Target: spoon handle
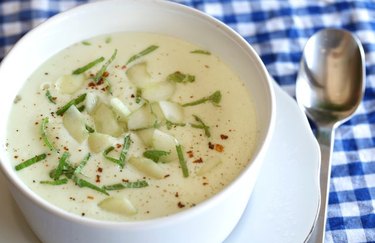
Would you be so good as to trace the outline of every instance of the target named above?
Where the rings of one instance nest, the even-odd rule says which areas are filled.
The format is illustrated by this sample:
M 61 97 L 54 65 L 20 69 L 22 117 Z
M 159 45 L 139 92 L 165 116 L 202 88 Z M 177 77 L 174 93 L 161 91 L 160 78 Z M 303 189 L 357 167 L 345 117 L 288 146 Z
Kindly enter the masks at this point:
M 334 131 L 333 127 L 319 127 L 316 135 L 318 142 L 320 146 L 321 154 L 320 179 L 321 202 L 318 217 L 313 231 L 311 237 L 308 242 L 311 243 L 324 243 L 325 234 L 328 199 L 330 182 L 331 162 L 331 157 L 333 146 Z

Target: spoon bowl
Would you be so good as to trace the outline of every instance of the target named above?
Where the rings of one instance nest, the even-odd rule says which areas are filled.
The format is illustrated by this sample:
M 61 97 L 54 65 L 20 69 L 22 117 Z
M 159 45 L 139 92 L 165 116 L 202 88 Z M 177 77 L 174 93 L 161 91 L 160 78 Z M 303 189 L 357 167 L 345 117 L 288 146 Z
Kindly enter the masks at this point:
M 320 146 L 321 154 L 320 180 L 321 202 L 315 226 L 311 233 L 310 242 L 324 242 L 326 219 L 326 209 L 328 202 L 328 192 L 330 180 L 330 174 L 331 164 L 330 159 L 332 151 L 334 139 L 334 130 L 341 124 L 349 119 L 354 113 L 362 100 L 365 84 L 365 61 L 363 48 L 359 40 L 349 32 L 341 29 L 323 29 L 312 36 L 307 42 L 304 49 L 297 78 L 296 87 L 296 98 L 298 103 L 308 116 L 314 121 L 317 126 L 316 136 Z

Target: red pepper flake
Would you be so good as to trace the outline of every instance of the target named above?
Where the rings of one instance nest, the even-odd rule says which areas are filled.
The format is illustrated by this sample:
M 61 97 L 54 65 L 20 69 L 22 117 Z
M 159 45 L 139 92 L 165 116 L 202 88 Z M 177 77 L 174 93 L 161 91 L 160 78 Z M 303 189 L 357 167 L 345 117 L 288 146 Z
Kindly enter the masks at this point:
M 97 170 L 97 172 L 102 173 L 103 169 L 104 168 L 98 167 Z
M 183 203 L 179 202 L 178 202 L 177 206 L 180 208 L 184 208 L 185 206 Z
M 205 186 L 209 184 L 208 182 L 203 182 L 202 184 Z
M 194 156 L 193 151 L 189 150 L 191 151 L 187 151 L 187 153 L 189 157 L 189 158 L 193 158 Z
M 69 151 L 69 148 L 65 146 L 62 148 L 66 151 Z
M 127 68 L 126 65 L 124 65 L 120 68 L 122 69 L 126 69 Z
M 122 179 L 123 182 L 129 182 L 129 180 L 127 179 Z
M 228 139 L 228 136 L 223 134 L 220 135 L 220 136 L 222 140 L 224 140 Z
M 122 147 L 122 145 L 120 144 L 116 144 L 116 148 L 118 148 L 118 149 Z
M 96 182 L 99 183 L 100 181 L 100 175 L 96 175 Z
M 40 122 L 35 122 L 35 125 L 38 125 L 39 123 Z
M 15 155 L 14 158 L 17 159 L 18 157 L 18 155 Z
M 103 74 L 103 77 L 108 77 L 109 76 L 109 72 L 105 71 Z
M 202 163 L 203 162 L 202 158 L 201 158 L 194 160 L 193 163 Z
M 168 174 L 163 177 L 166 178 L 170 177 L 170 175 Z
M 214 147 L 215 145 L 210 142 L 209 141 L 208 146 L 210 149 L 214 149 Z
M 224 146 L 220 144 L 215 144 L 214 146 L 216 151 L 219 152 L 223 152 L 224 150 Z
M 95 198 L 92 196 L 87 196 L 88 199 L 93 200 Z
M 131 98 L 135 98 L 135 95 L 133 94 L 131 94 Z
M 177 198 L 179 197 L 179 193 L 177 191 L 175 194 L 176 199 Z

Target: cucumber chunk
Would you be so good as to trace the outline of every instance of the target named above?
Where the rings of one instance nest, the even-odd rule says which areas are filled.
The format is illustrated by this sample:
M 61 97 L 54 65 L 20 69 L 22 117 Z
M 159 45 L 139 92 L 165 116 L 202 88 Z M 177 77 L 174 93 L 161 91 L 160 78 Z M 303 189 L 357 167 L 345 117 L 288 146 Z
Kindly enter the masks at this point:
M 106 134 L 99 133 L 93 132 L 95 133 L 91 133 L 88 138 L 88 145 L 91 152 L 98 153 L 104 151 L 107 147 L 111 146 L 112 142 L 112 137 Z
M 99 99 L 96 94 L 92 93 L 93 92 L 89 92 L 86 94 L 85 103 L 85 110 L 86 110 L 88 114 L 92 114 L 94 111 L 98 103 Z
M 98 205 L 101 209 L 114 213 L 123 214 L 129 216 L 137 214 L 138 210 L 136 208 L 129 199 L 122 197 L 108 197 L 101 201 Z
M 143 62 L 134 65 L 129 68 L 126 73 L 129 80 L 136 86 L 140 88 L 146 87 L 148 85 L 153 82 L 150 74 L 148 73 L 147 68 L 147 63 Z
M 167 101 L 159 101 L 159 105 L 162 112 L 167 120 L 174 123 L 181 123 L 184 121 L 184 117 L 183 108 L 178 104 L 173 102 Z
M 142 89 L 142 97 L 151 102 L 166 100 L 168 99 L 174 94 L 175 90 L 175 83 L 173 83 L 168 81 L 164 81 L 162 82 L 154 83 L 147 86 Z
M 118 137 L 119 136 L 124 132 L 123 129 L 117 121 L 115 115 L 111 109 L 106 105 L 102 103 L 98 107 L 93 115 L 93 117 L 96 129 L 97 132 L 110 135 L 114 137 Z
M 156 179 L 163 179 L 166 174 L 162 167 L 150 159 L 143 157 L 135 157 L 133 156 L 129 158 L 128 162 L 134 166 L 135 168 L 143 173 Z
M 66 94 L 72 94 L 76 92 L 83 84 L 83 83 L 85 80 L 85 76 L 82 74 L 78 75 L 64 75 L 59 78 L 56 82 L 56 89 L 60 92 Z
M 178 160 L 178 154 L 177 156 L 176 146 L 178 143 L 177 139 L 170 135 L 164 132 L 157 129 L 155 129 L 153 134 L 152 141 L 152 147 L 157 150 L 160 150 L 169 152 L 169 155 L 165 156 L 163 156 L 161 160 L 164 162 L 169 162 L 173 161 Z
M 110 102 L 112 108 L 117 115 L 118 116 L 118 120 L 123 122 L 127 121 L 127 117 L 129 116 L 131 112 L 129 108 L 118 98 L 115 97 L 111 99 Z
M 152 127 L 154 123 L 156 120 L 151 111 L 150 107 L 148 105 L 144 105 L 139 109 L 135 111 L 128 116 L 128 129 L 131 130 L 135 130 Z
M 84 117 L 76 107 L 76 106 L 73 105 L 69 107 L 69 109 L 64 113 L 63 118 L 63 124 L 66 129 L 69 133 L 77 142 L 82 143 L 88 136 L 89 135 L 87 130 L 86 129 Z
M 149 129 L 144 129 L 137 131 L 137 134 L 140 138 L 145 146 L 150 147 L 152 146 L 152 141 L 154 130 L 154 128 L 147 128 Z

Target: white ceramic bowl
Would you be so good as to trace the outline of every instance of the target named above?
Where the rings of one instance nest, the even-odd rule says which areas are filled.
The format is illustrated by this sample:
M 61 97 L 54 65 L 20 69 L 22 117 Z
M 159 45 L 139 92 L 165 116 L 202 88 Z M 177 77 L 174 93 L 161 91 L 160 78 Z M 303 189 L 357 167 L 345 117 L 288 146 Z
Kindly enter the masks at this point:
M 274 96 L 270 79 L 264 66 L 255 52 L 243 38 L 222 23 L 196 10 L 175 3 L 164 1 L 130 0 L 116 0 L 87 4 L 53 17 L 30 32 L 19 41 L 3 61 L 0 67 L 0 79 L 4 88 L 0 89 L 0 101 L 2 112 L 0 120 L 0 134 L 1 148 L 0 152 L 1 168 L 7 179 L 10 191 L 34 232 L 44 242 L 59 243 L 72 242 L 164 242 L 221 242 L 228 236 L 239 220 L 247 203 L 253 188 L 273 131 L 275 112 Z M 153 32 L 165 34 L 180 38 L 203 47 L 208 47 L 235 71 L 245 82 L 255 102 L 259 129 L 259 138 L 254 156 L 248 167 L 225 189 L 210 199 L 190 209 L 168 217 L 138 222 L 105 222 L 77 216 L 62 210 L 48 203 L 32 192 L 19 178 L 15 172 L 5 149 L 6 139 L 7 119 L 14 97 L 34 70 L 53 55 L 74 43 L 99 35 L 123 31 Z

